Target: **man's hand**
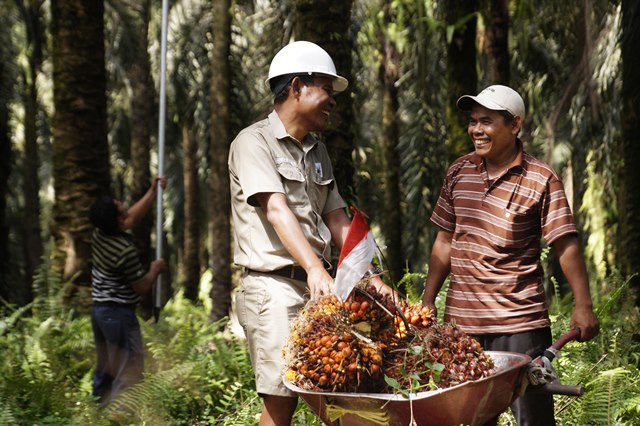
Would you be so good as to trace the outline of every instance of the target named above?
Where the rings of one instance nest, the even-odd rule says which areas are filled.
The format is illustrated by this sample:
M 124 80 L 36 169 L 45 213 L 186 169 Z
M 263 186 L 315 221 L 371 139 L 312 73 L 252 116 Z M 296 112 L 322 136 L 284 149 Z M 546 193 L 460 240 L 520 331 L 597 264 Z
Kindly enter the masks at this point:
M 437 309 L 435 303 L 429 302 L 425 302 L 423 299 L 422 306 L 427 307 L 430 311 L 432 316 L 433 316 L 437 318 L 437 313 L 438 315 Z
M 581 342 L 587 341 L 592 339 L 599 334 L 599 322 L 591 307 L 586 306 L 584 307 L 577 306 L 573 312 L 570 324 L 571 328 L 579 328 L 580 332 L 580 336 L 577 340 Z
M 154 192 L 158 189 L 157 188 L 159 182 L 161 189 L 165 189 L 167 185 L 167 178 L 164 176 L 157 176 L 159 177 L 155 177 L 149 189 L 153 192 Z
M 163 258 L 159 258 L 157 259 L 152 261 L 150 265 L 150 270 L 152 270 L 156 275 L 156 276 L 160 273 L 165 271 L 166 269 L 166 263 L 164 259 Z
M 307 281 L 311 295 L 311 299 L 316 299 L 323 295 L 331 294 L 333 291 L 333 280 L 325 268 L 321 265 L 312 267 L 307 272 Z
M 375 275 L 370 278 L 369 283 L 375 287 L 377 291 L 383 295 L 388 297 L 395 302 L 399 301 L 399 296 L 395 290 L 384 282 L 379 275 Z
M 135 293 L 141 296 L 143 296 L 151 292 L 154 283 L 158 275 L 162 272 L 166 270 L 166 261 L 162 258 L 158 258 L 150 263 L 149 269 L 145 275 L 139 280 L 131 284 Z

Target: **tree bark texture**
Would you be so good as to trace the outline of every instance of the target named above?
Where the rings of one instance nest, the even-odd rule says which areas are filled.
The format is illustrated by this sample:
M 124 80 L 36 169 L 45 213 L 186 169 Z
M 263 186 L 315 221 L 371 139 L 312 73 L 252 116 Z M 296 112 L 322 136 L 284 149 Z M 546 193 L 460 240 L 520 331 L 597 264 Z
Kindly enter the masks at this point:
M 383 27 L 380 32 L 381 62 L 379 72 L 379 79 L 383 88 L 382 119 L 384 166 L 384 207 L 382 220 L 384 237 L 386 245 L 386 267 L 393 283 L 398 281 L 402 278 L 404 266 L 404 255 L 402 243 L 402 216 L 400 175 L 401 162 L 399 156 L 398 147 L 400 134 L 398 121 L 399 101 L 398 88 L 396 84 L 400 77 L 400 61 L 399 54 L 393 40 L 386 36 L 385 29 L 393 19 L 391 8 L 391 1 L 385 0 L 383 7 Z
M 199 252 L 200 248 L 199 225 L 200 214 L 198 175 L 198 145 L 191 128 L 192 122 L 183 127 L 182 133 L 183 155 L 183 169 L 184 203 L 183 209 L 184 221 L 184 235 L 182 255 L 182 283 L 185 297 L 194 303 L 198 301 L 200 273 Z
M 130 23 L 129 28 L 133 45 L 125 69 L 131 90 L 130 95 L 131 145 L 130 149 L 131 157 L 130 169 L 132 178 L 131 189 L 132 203 L 141 198 L 147 191 L 151 182 L 150 164 L 151 138 L 152 131 L 156 122 L 155 107 L 155 95 L 151 75 L 150 58 L 147 50 L 148 42 L 148 29 L 150 17 L 149 9 L 150 5 L 150 0 L 130 1 L 127 5 L 128 19 Z M 151 246 L 151 234 L 153 226 L 153 219 L 155 211 L 151 209 L 137 224 L 131 231 L 142 263 L 146 268 L 155 256 L 154 251 Z M 150 318 L 153 304 L 151 294 L 142 298 L 140 309 L 144 318 Z M 165 273 L 163 283 L 167 282 Z
M 476 95 L 478 80 L 476 68 L 477 61 L 476 44 L 476 36 L 478 0 L 449 0 L 444 3 L 447 32 L 451 34 L 451 38 L 447 40 L 447 63 L 446 70 L 448 86 L 448 101 L 446 106 L 447 114 L 447 140 L 450 163 L 460 156 L 469 152 L 471 148 L 467 132 L 468 116 L 457 109 L 456 102 L 459 97 L 466 94 Z
M 486 7 L 484 8 L 485 22 L 485 41 L 484 48 L 488 58 L 489 69 L 488 71 L 490 84 L 510 85 L 510 58 L 508 46 L 509 25 L 508 0 L 486 0 Z
M 622 64 L 622 135 L 620 142 L 620 158 L 622 165 L 620 172 L 620 183 L 618 209 L 619 213 L 619 263 L 623 273 L 629 275 L 640 272 L 640 204 L 640 168 L 638 164 L 640 160 L 640 92 L 640 58 L 637 53 L 640 45 L 640 6 L 636 0 L 622 0 L 622 31 L 621 42 Z M 636 293 L 636 304 L 640 306 L 640 278 L 637 274 L 633 279 L 631 284 Z
M 314 42 L 327 51 L 333 60 L 338 74 L 343 76 L 353 84 L 352 65 L 353 38 L 350 32 L 352 0 L 322 2 L 311 0 L 295 0 L 293 7 L 293 32 L 295 40 L 304 40 Z M 336 100 L 337 104 L 332 113 L 329 127 L 323 132 L 323 138 L 326 143 L 333 165 L 335 178 L 340 192 L 347 203 L 352 204 L 356 201 L 354 182 L 355 169 L 353 165 L 354 139 L 354 130 L 351 126 L 354 121 L 353 103 L 350 94 L 350 87 L 345 92 L 337 95 Z
M 4 35 L 0 34 L 0 299 L 9 302 L 14 302 L 10 282 L 10 272 L 9 227 L 7 223 L 7 216 L 8 182 L 11 171 L 13 154 L 9 123 L 9 106 L 13 91 L 12 79 L 9 73 L 9 66 L 11 62 L 9 44 L 5 39 Z
M 90 283 L 90 240 L 92 229 L 87 216 L 89 207 L 97 197 L 110 192 L 110 174 L 106 124 L 106 113 L 103 2 L 87 0 L 54 0 L 50 2 L 51 14 L 53 73 L 54 112 L 52 124 L 53 148 L 53 169 L 55 196 L 53 233 L 55 237 L 55 267 L 62 272 L 64 279 L 87 287 Z M 70 303 L 70 298 L 76 296 L 77 288 L 67 287 L 65 302 Z M 88 303 L 87 298 L 80 301 Z
M 33 277 L 42 260 L 43 250 L 40 221 L 40 201 L 39 194 L 40 188 L 39 169 L 40 165 L 38 141 L 38 114 L 39 110 L 38 91 L 36 81 L 42 65 L 42 49 L 44 38 L 38 1 L 28 3 L 20 1 L 17 3 L 26 28 L 28 48 L 28 64 L 24 74 L 25 89 L 23 94 L 24 112 L 24 140 L 23 179 L 24 210 L 23 221 L 23 230 L 25 261 L 25 291 L 21 292 L 25 295 L 24 303 L 28 303 L 33 299 L 32 284 Z
M 230 181 L 227 160 L 231 141 L 230 112 L 231 78 L 230 69 L 231 21 L 230 0 L 219 0 L 214 3 L 213 9 L 214 17 L 212 61 L 211 102 L 212 117 L 211 124 L 211 173 L 210 177 L 211 191 L 211 265 L 213 273 L 211 295 L 212 302 L 211 323 L 228 316 L 231 303 L 231 230 Z

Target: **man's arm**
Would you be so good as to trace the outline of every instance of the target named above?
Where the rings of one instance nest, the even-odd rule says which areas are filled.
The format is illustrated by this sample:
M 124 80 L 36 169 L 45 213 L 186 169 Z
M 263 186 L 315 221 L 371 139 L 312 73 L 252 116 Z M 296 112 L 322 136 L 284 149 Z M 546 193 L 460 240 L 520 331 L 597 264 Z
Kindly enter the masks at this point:
M 351 222 L 351 220 L 345 212 L 344 209 L 336 209 L 323 216 L 323 220 L 331 232 L 332 240 L 338 250 L 341 250 L 348 233 Z
M 333 280 L 307 240 L 295 216 L 288 206 L 284 193 L 260 193 L 255 195 L 256 200 L 264 211 L 268 221 L 273 227 L 285 248 L 307 273 L 307 280 L 312 298 L 331 293 Z
M 135 293 L 141 296 L 148 294 L 151 290 L 154 282 L 159 274 L 166 269 L 166 264 L 164 259 L 160 258 L 155 260 L 151 262 L 150 267 L 146 274 L 140 279 L 132 284 L 132 287 Z
M 593 311 L 592 299 L 590 295 L 588 278 L 583 257 L 580 250 L 577 237 L 572 235 L 562 237 L 554 242 L 553 246 L 558 256 L 561 268 L 572 290 L 575 305 L 571 321 L 571 327 L 578 327 L 580 330 L 580 336 L 579 341 L 586 341 L 591 339 L 597 335 L 599 331 L 599 323 Z
M 434 242 L 429 262 L 429 267 L 427 277 L 425 281 L 425 288 L 422 302 L 423 306 L 429 307 L 436 316 L 437 312 L 435 305 L 435 299 L 450 272 L 451 264 L 450 252 L 453 233 L 441 230 L 438 233 Z
M 156 177 L 146 193 L 134 204 L 127 210 L 127 216 L 124 220 L 122 226 L 125 229 L 131 229 L 146 215 L 154 201 L 157 193 L 157 186 L 159 181 L 162 188 L 166 188 L 167 182 L 166 177 Z

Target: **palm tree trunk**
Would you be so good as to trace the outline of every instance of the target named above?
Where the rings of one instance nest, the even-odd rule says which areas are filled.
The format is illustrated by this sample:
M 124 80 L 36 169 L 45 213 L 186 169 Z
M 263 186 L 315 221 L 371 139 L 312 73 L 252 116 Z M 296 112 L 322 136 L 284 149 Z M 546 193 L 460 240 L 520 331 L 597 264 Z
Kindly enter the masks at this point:
M 383 6 L 383 26 L 380 37 L 381 51 L 381 60 L 379 72 L 379 77 L 383 90 L 383 121 L 382 125 L 384 162 L 384 192 L 383 231 L 386 244 L 386 260 L 389 274 L 393 283 L 397 282 L 402 278 L 404 266 L 404 256 L 402 244 L 402 214 L 400 176 L 401 172 L 400 167 L 401 162 L 398 154 L 399 134 L 398 114 L 399 106 L 398 88 L 396 84 L 400 76 L 400 64 L 399 55 L 394 42 L 387 37 L 385 33 L 387 27 L 392 21 L 391 1 L 385 0 Z
M 350 34 L 352 0 L 347 0 L 324 2 L 309 0 L 295 0 L 293 6 L 293 33 L 296 40 L 304 40 L 316 43 L 326 50 L 332 58 L 339 74 L 345 76 L 353 85 L 352 68 L 352 52 L 354 48 Z M 333 112 L 330 125 L 323 133 L 323 137 L 333 164 L 334 173 L 340 193 L 348 203 L 355 203 L 356 197 L 354 186 L 355 169 L 353 164 L 352 157 L 355 146 L 354 141 L 354 133 L 352 125 L 354 119 L 353 104 L 348 88 L 346 93 L 336 96 L 337 105 Z
M 622 165 L 620 172 L 620 184 L 618 204 L 618 211 L 620 216 L 618 262 L 624 274 L 631 275 L 640 271 L 640 222 L 638 218 L 640 214 L 640 168 L 637 164 L 640 159 L 640 81 L 638 77 L 640 73 L 640 59 L 638 55 L 638 47 L 640 43 L 640 29 L 637 24 L 640 20 L 640 7 L 636 1 L 630 0 L 622 0 L 622 32 L 621 41 L 622 63 L 622 138 L 620 138 L 620 161 Z M 636 274 L 631 283 L 632 287 L 636 293 L 636 305 L 640 305 L 640 277 Z
M 38 110 L 38 88 L 36 83 L 42 64 L 43 29 L 41 24 L 40 3 L 17 1 L 17 5 L 25 25 L 28 45 L 28 66 L 24 74 L 25 92 L 23 97 L 24 107 L 24 145 L 23 178 L 24 208 L 23 226 L 25 261 L 25 302 L 29 302 L 33 299 L 32 280 L 37 268 L 42 260 L 43 250 L 40 222 L 40 179 L 37 174 L 40 167 L 40 160 L 38 152 L 38 126 L 37 122 Z
M 465 94 L 476 94 L 478 81 L 476 69 L 476 24 L 477 20 L 475 14 L 478 10 L 478 0 L 451 0 L 444 2 L 446 27 L 453 27 L 453 33 L 447 47 L 447 61 L 448 101 L 446 106 L 447 114 L 447 140 L 449 155 L 449 162 L 468 152 L 470 148 L 467 132 L 467 118 L 456 109 L 456 102 L 459 97 Z
M 12 79 L 9 74 L 9 66 L 12 62 L 10 55 L 10 44 L 0 34 L 0 299 L 5 301 L 12 302 L 12 291 L 10 285 L 9 272 L 9 268 L 11 264 L 9 254 L 9 227 L 7 223 L 7 218 L 6 211 L 8 195 L 8 182 L 12 167 L 12 160 L 13 154 L 9 123 L 9 107 L 13 89 Z
M 25 90 L 23 95 L 24 111 L 24 139 L 23 182 L 24 206 L 23 229 L 25 260 L 25 279 L 24 302 L 28 303 L 33 299 L 32 284 L 32 278 L 42 260 L 43 250 L 40 221 L 40 200 L 39 196 L 40 182 L 38 171 L 40 166 L 37 129 L 38 101 L 38 93 L 36 81 L 41 68 L 42 61 L 43 29 L 39 3 L 15 1 L 19 10 L 26 30 L 28 59 L 27 67 L 24 73 Z
M 30 302 L 33 298 L 31 283 L 34 275 L 42 259 L 43 251 L 40 222 L 40 201 L 39 197 L 40 183 L 38 172 L 40 165 L 37 138 L 37 113 L 38 109 L 37 94 L 35 79 L 37 73 L 35 69 L 31 69 L 31 77 L 27 79 L 28 83 L 24 99 L 25 110 L 24 123 L 25 140 L 23 166 L 23 182 L 24 204 L 23 227 L 25 256 L 26 302 Z
M 219 320 L 228 315 L 231 304 L 231 228 L 230 183 L 227 161 L 231 137 L 229 103 L 230 105 L 231 84 L 230 65 L 229 61 L 231 40 L 230 12 L 231 0 L 217 0 L 214 4 L 213 38 L 211 96 L 212 105 L 211 177 L 211 263 L 213 274 L 211 294 L 212 303 L 211 322 Z
M 182 285 L 184 289 L 184 294 L 187 299 L 195 303 L 198 299 L 200 272 L 199 252 L 200 248 L 199 225 L 200 210 L 199 199 L 198 170 L 198 144 L 191 130 L 193 123 L 189 123 L 183 126 L 182 136 L 183 150 L 183 169 L 184 203 L 183 209 L 184 219 L 184 237 L 182 255 Z
M 89 207 L 98 196 L 110 192 L 109 151 L 107 141 L 106 110 L 106 79 L 105 75 L 103 2 L 88 0 L 65 1 L 51 0 L 51 14 L 54 103 L 55 111 L 52 123 L 53 149 L 53 171 L 55 195 L 53 233 L 55 237 L 55 266 L 62 274 L 64 279 L 86 287 L 82 293 L 88 293 L 90 278 L 90 239 L 92 230 L 87 215 Z M 79 286 L 66 286 L 65 291 L 65 303 L 70 305 L 79 293 Z M 80 294 L 80 299 L 75 304 L 79 307 L 89 304 L 89 298 Z
M 132 19 L 134 36 L 132 50 L 133 58 L 126 70 L 131 89 L 130 109 L 131 113 L 131 161 L 130 168 L 132 177 L 131 192 L 132 200 L 138 200 L 146 193 L 151 182 L 150 165 L 150 144 L 152 125 L 156 122 L 154 113 L 155 109 L 154 94 L 152 83 L 148 50 L 148 29 L 150 17 L 149 11 L 150 0 L 139 1 L 128 4 L 128 10 Z M 137 224 L 132 231 L 142 264 L 148 266 L 154 255 L 151 245 L 151 235 L 153 224 L 153 212 L 149 211 Z M 152 296 L 149 294 L 142 298 L 140 305 L 141 315 L 147 319 L 152 315 Z
M 488 57 L 488 68 L 491 84 L 497 84 L 508 85 L 510 81 L 510 59 L 508 45 L 509 25 L 508 0 L 487 0 L 487 6 L 484 11 L 484 17 L 486 29 L 485 33 L 486 39 L 485 46 L 485 50 Z

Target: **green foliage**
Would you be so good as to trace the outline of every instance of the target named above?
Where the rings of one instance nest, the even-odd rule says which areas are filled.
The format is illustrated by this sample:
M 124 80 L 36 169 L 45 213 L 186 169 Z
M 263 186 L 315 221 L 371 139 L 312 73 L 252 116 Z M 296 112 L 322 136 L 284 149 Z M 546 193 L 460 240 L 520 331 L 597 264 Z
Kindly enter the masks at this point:
M 595 306 L 594 310 L 600 322 L 600 335 L 588 342 L 571 342 L 564 347 L 560 355 L 553 363 L 562 384 L 582 384 L 585 388 L 585 394 L 579 398 L 563 396 L 555 396 L 556 416 L 559 425 L 631 425 L 640 424 L 640 392 L 640 343 L 637 338 L 636 324 L 640 323 L 640 314 L 634 304 L 629 281 L 614 273 L 607 278 L 606 285 L 608 292 Z M 554 295 L 550 308 L 553 336 L 557 338 L 569 330 L 573 305 L 571 295 L 561 296 L 558 281 L 551 277 Z M 420 300 L 424 281 L 424 274 L 407 273 L 403 278 L 409 301 L 416 302 Z M 445 283 L 436 300 L 440 320 L 442 320 L 448 283 Z M 512 415 L 508 411 L 500 416 L 499 424 L 504 425 L 516 424 Z
M 426 277 L 426 273 L 417 273 L 405 272 L 404 276 L 401 279 L 398 283 L 398 288 L 402 288 L 406 289 L 406 297 L 409 302 L 413 304 L 421 302 L 424 289 L 424 284 Z
M 74 395 L 74 389 L 86 379 L 86 373 L 91 367 L 92 354 L 91 345 L 92 341 L 90 324 L 87 318 L 73 319 L 72 313 L 64 313 L 60 311 L 55 315 L 45 318 L 28 316 L 29 310 L 15 310 L 9 316 L 12 320 L 4 323 L 10 325 L 0 337 L 0 369 L 4 380 L 0 382 L 0 398 L 3 402 L 3 419 L 9 412 L 18 421 L 8 424 L 28 424 L 23 422 L 38 419 L 44 420 L 41 424 L 65 424 L 68 420 L 57 422 L 55 419 L 73 418 L 76 410 L 75 402 L 88 401 L 86 397 Z
M 425 266 L 425 273 L 418 273 L 406 272 L 402 279 L 400 280 L 399 284 L 403 286 L 407 290 L 406 299 L 412 304 L 421 303 L 424 290 L 425 281 L 428 271 L 428 266 Z M 439 293 L 437 294 L 435 304 L 437 311 L 439 321 L 443 321 L 446 300 L 446 296 L 449 285 L 449 278 L 447 277 Z
M 145 380 L 128 389 L 104 410 L 100 410 L 91 397 L 91 383 L 95 358 L 90 319 L 64 310 L 56 297 L 35 300 L 33 305 L 47 308 L 41 309 L 5 307 L 0 318 L 0 397 L 0 426 L 37 425 L 244 425 L 257 423 L 262 402 L 255 390 L 253 374 L 245 341 L 229 332 L 226 321 L 210 324 L 207 313 L 200 307 L 196 307 L 178 295 L 166 307 L 158 324 L 140 323 L 147 351 L 145 362 Z M 322 424 L 302 402 L 295 416 L 295 425 L 318 425 Z
M 94 361 L 93 340 L 89 318 L 62 309 L 57 296 L 35 300 L 32 306 L 18 309 L 4 307 L 0 319 L 0 415 L 0 425 L 220 425 L 239 425 L 256 424 L 261 410 L 261 400 L 255 390 L 252 369 L 244 340 L 230 333 L 227 320 L 210 325 L 205 310 L 186 301 L 179 294 L 166 307 L 158 324 L 140 322 L 147 350 L 145 381 L 129 389 L 104 410 L 99 410 L 91 396 L 91 381 Z M 556 397 L 558 424 L 630 425 L 639 423 L 638 394 L 640 386 L 640 344 L 633 339 L 639 314 L 631 302 L 629 283 L 614 275 L 607 284 L 613 290 L 595 307 L 601 326 L 601 335 L 589 342 L 568 344 L 554 363 L 562 382 L 566 384 L 583 384 L 587 392 L 580 398 Z M 555 297 L 552 306 L 553 334 L 557 337 L 568 330 L 572 305 L 567 298 Z M 425 274 L 408 272 L 403 279 L 411 301 L 419 301 Z M 322 425 L 320 421 L 302 401 L 294 417 L 294 425 Z M 440 315 L 444 312 L 445 286 L 438 296 L 437 303 Z M 511 424 L 511 415 L 505 412 L 501 417 L 501 424 Z
M 594 307 L 600 322 L 600 335 L 588 342 L 583 343 L 571 342 L 563 349 L 561 357 L 553 362 L 563 384 L 583 384 L 586 391 L 580 398 L 566 397 L 556 397 L 556 410 L 561 412 L 556 416 L 563 421 L 558 424 L 570 425 L 579 424 L 610 425 L 624 425 L 639 424 L 640 418 L 637 403 L 637 396 L 640 389 L 640 342 L 633 338 L 636 332 L 635 326 L 640 318 L 638 310 L 633 305 L 628 281 L 616 276 L 610 278 L 608 284 L 612 290 L 602 301 Z M 553 308 L 557 312 L 553 320 L 553 332 L 556 337 L 568 330 L 571 310 L 571 304 L 564 301 L 561 305 Z

